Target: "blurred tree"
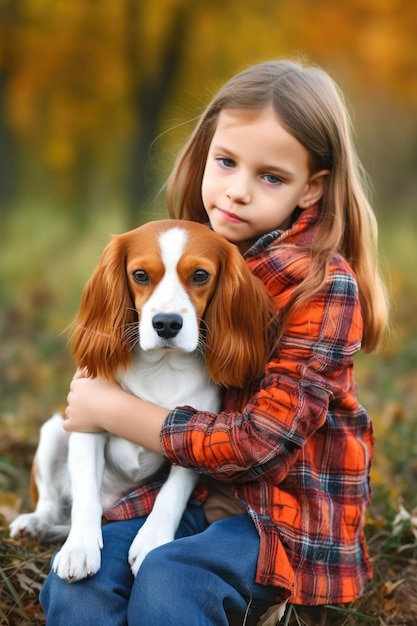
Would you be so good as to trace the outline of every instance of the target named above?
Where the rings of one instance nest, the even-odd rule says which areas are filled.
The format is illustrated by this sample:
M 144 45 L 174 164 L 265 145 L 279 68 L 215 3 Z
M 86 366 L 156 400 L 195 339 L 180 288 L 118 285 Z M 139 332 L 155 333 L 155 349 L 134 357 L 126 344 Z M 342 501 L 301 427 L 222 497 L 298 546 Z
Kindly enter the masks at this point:
M 414 41 L 417 30 L 417 3 L 413 0 L 351 0 L 345 3 L 335 3 L 331 0 L 250 0 L 242 5 L 241 0 L 156 0 L 150 3 L 139 0 L 102 0 L 98 3 L 79 0 L 0 0 L 0 195 L 5 198 L 10 192 L 14 171 L 19 178 L 19 192 L 26 197 L 42 196 L 66 202 L 72 210 L 79 206 L 78 219 L 82 219 L 86 206 L 108 205 L 117 194 L 125 200 L 127 222 L 133 226 L 163 174 L 155 167 L 162 152 L 166 158 L 168 141 L 165 137 L 153 143 L 161 133 L 199 112 L 223 80 L 240 68 L 267 58 L 296 55 L 300 51 L 327 68 L 353 92 L 359 92 L 371 111 L 385 101 L 396 100 L 413 112 L 417 101 L 417 48 Z M 401 123 L 407 124 L 409 141 L 416 144 L 417 124 L 410 116 L 401 118 Z M 370 125 L 387 123 L 370 114 Z M 13 145 L 16 156 L 12 166 Z
M 13 38 L 14 29 L 17 18 L 17 0 L 5 0 L 0 5 L 0 210 L 5 211 L 10 211 L 15 189 L 15 158 L 14 136 L 9 125 L 9 118 L 7 104 L 9 78 L 15 70 L 16 55 Z
M 158 7 L 158 3 L 139 3 L 135 0 L 126 0 L 126 41 L 127 73 L 130 84 L 129 92 L 134 118 L 135 127 L 132 133 L 131 159 L 129 165 L 129 180 L 128 184 L 129 196 L 129 224 L 132 228 L 137 224 L 138 208 L 145 205 L 156 185 L 155 179 L 148 167 L 149 151 L 161 127 L 162 117 L 183 61 L 186 47 L 186 32 L 190 22 L 191 12 L 185 1 L 172 6 L 172 15 L 166 29 L 165 37 L 160 38 L 161 45 L 157 55 L 159 65 L 155 68 L 153 63 L 149 63 L 144 46 L 147 38 L 146 27 L 152 22 L 148 13 Z

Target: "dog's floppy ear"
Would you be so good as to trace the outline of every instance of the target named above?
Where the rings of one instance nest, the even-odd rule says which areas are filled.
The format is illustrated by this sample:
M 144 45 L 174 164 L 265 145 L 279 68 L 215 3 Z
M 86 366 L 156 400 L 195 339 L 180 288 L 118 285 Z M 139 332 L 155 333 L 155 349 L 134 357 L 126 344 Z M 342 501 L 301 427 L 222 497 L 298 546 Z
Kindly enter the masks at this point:
M 92 377 L 98 376 L 108 379 L 114 378 L 119 367 L 126 368 L 130 362 L 130 352 L 127 340 L 126 325 L 136 321 L 136 315 L 128 286 L 126 272 L 126 256 L 124 236 L 120 235 L 114 237 L 105 249 L 97 267 L 83 290 L 80 307 L 73 326 L 72 337 L 72 348 L 78 367 L 87 369 Z
M 259 376 L 273 350 L 278 327 L 278 316 L 272 299 L 262 281 L 252 274 L 237 248 L 228 245 L 228 251 L 219 278 L 216 290 L 205 314 L 205 321 L 207 325 L 206 344 L 206 358 L 211 378 L 216 382 L 227 387 L 242 387 L 246 382 Z

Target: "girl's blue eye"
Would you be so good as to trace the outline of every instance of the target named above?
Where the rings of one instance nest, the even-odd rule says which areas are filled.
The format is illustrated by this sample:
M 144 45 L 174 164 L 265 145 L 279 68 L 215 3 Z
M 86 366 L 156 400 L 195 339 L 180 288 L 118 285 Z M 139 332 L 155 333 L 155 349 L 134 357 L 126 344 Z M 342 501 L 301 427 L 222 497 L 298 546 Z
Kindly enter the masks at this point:
M 217 160 L 223 167 L 230 168 L 234 167 L 235 164 L 233 160 L 225 157 L 219 157 Z
M 268 174 L 264 175 L 264 181 L 265 179 L 268 184 L 276 185 L 282 183 L 282 180 L 278 177 L 274 175 Z

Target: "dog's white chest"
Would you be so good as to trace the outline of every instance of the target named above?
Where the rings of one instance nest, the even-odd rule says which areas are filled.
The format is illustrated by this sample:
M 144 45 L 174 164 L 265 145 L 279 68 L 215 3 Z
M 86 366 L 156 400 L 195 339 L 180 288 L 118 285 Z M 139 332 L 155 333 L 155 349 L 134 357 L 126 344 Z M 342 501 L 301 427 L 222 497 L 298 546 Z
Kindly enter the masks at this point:
M 131 393 L 148 401 L 170 409 L 184 405 L 192 406 L 204 411 L 217 412 L 220 406 L 220 389 L 210 379 L 202 357 L 198 354 L 192 355 L 176 350 L 168 350 L 162 349 L 146 352 L 137 347 L 133 353 L 131 366 L 128 371 L 121 373 L 120 380 L 123 387 Z

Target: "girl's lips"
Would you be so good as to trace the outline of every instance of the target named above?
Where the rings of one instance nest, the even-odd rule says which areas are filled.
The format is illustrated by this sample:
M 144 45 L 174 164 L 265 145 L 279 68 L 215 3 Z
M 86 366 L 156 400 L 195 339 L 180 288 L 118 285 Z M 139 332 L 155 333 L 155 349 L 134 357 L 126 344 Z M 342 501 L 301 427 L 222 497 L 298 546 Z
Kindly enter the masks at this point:
M 235 214 L 219 208 L 218 209 L 225 221 L 227 221 L 231 223 L 243 223 L 244 221 Z

